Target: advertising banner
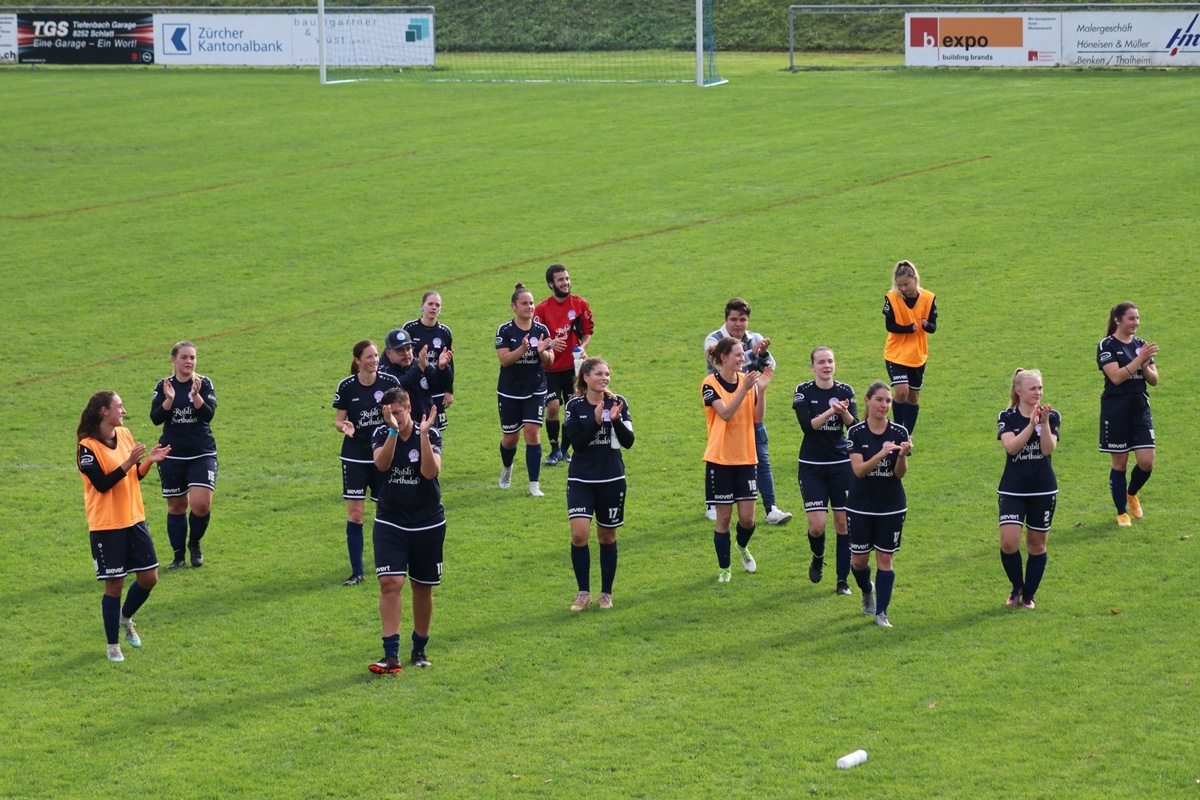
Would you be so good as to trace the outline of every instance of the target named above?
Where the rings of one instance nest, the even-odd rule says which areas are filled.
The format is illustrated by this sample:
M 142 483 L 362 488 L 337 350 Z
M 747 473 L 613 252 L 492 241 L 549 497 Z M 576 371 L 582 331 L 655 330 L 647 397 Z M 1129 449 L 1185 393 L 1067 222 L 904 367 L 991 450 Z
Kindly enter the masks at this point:
M 154 62 L 153 23 L 151 14 L 143 13 L 127 14 L 115 13 L 68 14 L 52 13 L 17 13 L 17 61 L 24 64 L 148 64 Z
M 319 62 L 317 14 L 239 14 L 161 13 L 153 15 L 156 34 L 155 56 L 158 63 L 168 65 L 308 66 Z M 409 66 L 434 64 L 432 15 L 361 13 L 327 14 L 326 21 L 327 57 L 330 63 L 359 66 Z
M 17 22 L 15 14 L 0 13 L 0 64 L 12 64 L 17 62 Z
M 1107 11 L 1063 12 L 1062 64 L 1072 66 L 1131 67 L 1152 67 L 1200 66 L 1200 10 L 1181 11 Z
M 166 65 L 237 65 L 288 66 L 298 63 L 293 60 L 292 14 L 185 14 L 154 14 L 154 26 L 157 33 L 155 53 L 158 63 Z
M 1058 63 L 1061 40 L 1061 15 L 1056 13 L 952 14 L 943 13 L 925 14 L 906 14 L 905 64 L 909 66 L 1028 67 L 1053 66 Z

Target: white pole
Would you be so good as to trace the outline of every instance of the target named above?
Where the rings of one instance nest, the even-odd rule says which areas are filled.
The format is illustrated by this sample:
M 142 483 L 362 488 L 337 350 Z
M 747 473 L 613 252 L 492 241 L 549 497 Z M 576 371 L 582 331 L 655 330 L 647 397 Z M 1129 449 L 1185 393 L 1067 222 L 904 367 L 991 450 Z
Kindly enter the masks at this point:
M 704 33 L 703 6 L 704 0 L 696 0 L 696 18 L 695 22 L 696 32 L 696 85 L 700 87 L 704 87 L 704 67 L 703 63 L 704 55 Z
M 326 64 L 325 39 L 325 9 L 324 0 L 318 0 L 318 44 L 319 66 L 319 80 L 321 84 L 327 83 Z

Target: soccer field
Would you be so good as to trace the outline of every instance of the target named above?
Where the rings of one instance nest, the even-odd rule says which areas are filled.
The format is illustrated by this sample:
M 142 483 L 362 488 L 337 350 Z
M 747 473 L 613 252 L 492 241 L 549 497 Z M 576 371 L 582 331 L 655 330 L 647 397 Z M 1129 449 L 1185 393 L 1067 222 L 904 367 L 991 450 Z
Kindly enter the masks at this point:
M 7 341 L 0 353 L 3 638 L 0 797 L 925 797 L 1145 798 L 1194 795 L 1200 778 L 1195 753 L 1198 478 L 1182 461 L 1200 439 L 1185 402 L 1200 368 L 1192 336 L 1200 124 L 1191 109 L 1198 71 L 784 71 L 787 55 L 719 55 L 725 85 L 319 84 L 310 70 L 0 68 L 0 314 Z M 380 679 L 365 669 L 380 653 L 376 582 L 346 589 L 345 513 L 331 400 L 354 345 L 416 317 L 423 290 L 440 291 L 458 370 L 441 480 L 448 523 L 444 584 L 436 590 L 429 668 Z M 882 301 L 893 264 L 910 258 L 940 306 L 906 486 L 909 510 L 888 631 L 875 627 L 832 583 L 812 584 L 795 460 L 800 438 L 790 399 L 817 344 L 836 350 L 839 378 L 859 391 L 884 376 Z M 612 611 L 574 614 L 562 466 L 542 471 L 543 500 L 525 495 L 521 452 L 512 491 L 500 491 L 493 338 L 518 280 L 545 298 L 543 271 L 562 261 L 598 320 L 590 352 L 611 363 L 614 390 L 628 397 L 638 442 L 626 455 L 629 490 Z M 198 370 L 215 383 L 220 474 L 202 568 L 165 572 L 137 620 L 146 646 L 107 662 L 72 436 L 89 395 L 104 388 L 122 394 L 137 441 L 156 440 L 148 403 L 179 339 L 198 344 Z M 703 518 L 701 344 L 734 294 L 754 305 L 750 328 L 770 336 L 779 367 L 766 404 L 779 505 L 797 515 L 786 528 L 760 525 L 752 546 L 759 568 L 718 587 L 710 524 Z M 994 494 L 1005 458 L 994 427 L 1016 366 L 1042 369 L 1046 398 L 1064 417 L 1054 463 L 1061 488 L 1037 610 L 1006 611 Z M 1094 359 L 1109 307 L 1125 299 L 1139 304 L 1143 338 L 1159 343 L 1160 385 L 1151 390 L 1159 449 L 1142 520 L 1118 530 L 1107 489 L 1108 457 L 1096 451 L 1100 375 Z M 160 559 L 170 554 L 156 474 L 142 488 Z M 846 772 L 834 760 L 861 747 L 870 760 Z

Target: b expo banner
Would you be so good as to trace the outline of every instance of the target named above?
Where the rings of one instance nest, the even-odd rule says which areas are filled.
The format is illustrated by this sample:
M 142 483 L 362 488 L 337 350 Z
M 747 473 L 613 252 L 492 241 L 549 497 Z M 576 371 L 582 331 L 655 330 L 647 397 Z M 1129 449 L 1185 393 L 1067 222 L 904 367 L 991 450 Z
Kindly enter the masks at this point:
M 144 13 L 129 14 L 113 13 L 70 14 L 50 12 L 46 13 L 17 13 L 16 18 L 17 62 L 28 64 L 147 64 L 154 62 L 153 26 L 152 15 Z
M 1001 66 L 1038 67 L 1061 66 L 1134 67 L 1200 66 L 1200 10 L 1173 11 L 1096 11 L 1002 14 L 906 14 L 905 64 L 911 66 Z
M 1017 13 L 1013 14 L 906 14 L 905 62 L 909 66 L 967 66 L 972 67 L 1053 66 L 1058 63 L 1061 40 L 1061 15 L 1056 13 L 1044 14 Z
M 313 14 L 156 14 L 153 19 L 156 33 L 155 56 L 158 63 L 166 65 L 209 65 L 298 66 L 317 65 L 319 60 L 317 15 Z M 326 15 L 326 61 L 331 64 L 362 66 L 434 66 L 433 15 L 361 13 Z

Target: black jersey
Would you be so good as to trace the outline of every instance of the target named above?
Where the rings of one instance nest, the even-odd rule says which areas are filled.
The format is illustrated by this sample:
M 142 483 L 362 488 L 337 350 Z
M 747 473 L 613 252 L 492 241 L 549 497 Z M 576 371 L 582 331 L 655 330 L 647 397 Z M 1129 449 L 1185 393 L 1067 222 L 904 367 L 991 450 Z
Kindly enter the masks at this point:
M 1008 456 L 998 489 L 999 494 L 1024 496 L 1056 494 L 1058 490 L 1055 475 L 1051 463 L 1051 455 L 1042 453 L 1040 437 L 1043 423 L 1039 423 L 1034 433 L 1019 453 L 1013 456 Z M 1029 425 L 1029 418 L 1022 415 L 1017 407 L 1010 407 L 999 413 L 997 422 L 998 428 L 997 438 L 1001 439 L 1004 433 L 1020 434 Z M 1062 419 L 1058 411 L 1051 409 L 1049 421 L 1050 430 L 1057 440 Z
M 173 375 L 158 382 L 155 388 L 150 413 L 151 420 L 156 425 L 163 425 L 163 432 L 158 443 L 171 446 L 171 453 L 166 457 L 174 459 L 192 459 L 217 453 L 215 441 L 209 424 L 214 416 L 217 404 L 214 387 L 208 377 L 197 375 L 201 382 L 200 393 L 204 403 L 200 408 L 196 408 L 191 398 L 193 381 L 179 381 Z M 171 380 L 176 395 L 169 410 L 164 410 L 163 405 L 166 399 L 163 387 L 166 380 Z
M 793 407 L 803 435 L 798 457 L 799 463 L 816 464 L 847 463 L 850 443 L 844 436 L 845 424 L 839 414 L 834 414 L 818 429 L 813 428 L 813 420 L 828 410 L 836 401 L 849 401 L 848 411 L 857 421 L 857 409 L 854 391 L 849 385 L 834 380 L 832 387 L 824 389 L 813 380 L 797 385 L 794 391 Z
M 414 423 L 408 438 L 397 436 L 391 467 L 383 472 L 377 514 L 379 519 L 405 529 L 418 530 L 442 524 L 445 520 L 438 477 L 427 479 L 421 474 L 420 467 L 422 457 L 419 426 Z M 373 430 L 371 437 L 371 453 L 383 446 L 390 434 L 387 425 L 382 425 Z M 441 453 L 441 438 L 436 429 L 430 429 L 428 434 L 433 453 Z
M 1097 348 L 1097 366 L 1102 371 L 1107 363 L 1114 363 L 1123 369 L 1137 357 L 1146 342 L 1135 335 L 1129 343 L 1122 342 L 1114 336 L 1108 336 L 1100 342 Z M 1131 377 L 1119 384 L 1114 384 L 1105 373 L 1103 396 L 1108 397 L 1129 394 L 1148 394 L 1146 380 L 1141 370 L 1137 370 Z M 1154 363 L 1153 358 L 1149 363 Z
M 363 386 L 355 373 L 342 380 L 337 388 L 333 402 L 333 408 L 346 411 L 347 418 L 354 426 L 353 438 L 343 436 L 341 459 L 346 461 L 363 462 L 373 462 L 371 439 L 372 432 L 383 423 L 381 403 L 384 392 L 390 388 L 401 386 L 394 376 L 383 372 L 376 372 L 376 381 L 370 386 Z
M 394 378 L 409 395 L 412 417 L 419 423 L 436 405 L 435 397 L 441 396 L 440 389 L 441 374 L 429 361 L 424 371 L 420 370 L 415 357 L 406 370 L 387 361 L 386 357 L 380 360 L 379 372 Z
M 605 397 L 604 421 L 598 426 L 595 420 L 595 407 L 583 396 L 572 397 L 565 406 L 563 427 L 565 438 L 571 443 L 572 457 L 568 473 L 568 480 L 589 483 L 599 483 L 619 480 L 625 477 L 623 459 L 620 447 L 616 448 L 612 447 L 614 435 L 621 447 L 632 447 L 634 438 L 627 400 L 618 394 L 615 398 Z M 620 403 L 623 407 L 618 421 L 607 420 L 608 411 L 616 403 Z
M 901 480 L 894 473 L 898 452 L 892 452 L 883 458 L 866 477 L 855 479 L 851 485 L 846 504 L 848 510 L 866 514 L 890 514 L 906 511 L 906 497 Z M 886 430 L 881 434 L 874 434 L 865 420 L 850 427 L 846 434 L 851 446 L 851 453 L 858 453 L 867 462 L 883 449 L 883 444 L 889 441 L 899 444 L 910 439 L 907 431 L 901 426 L 889 421 Z
M 439 322 L 432 326 L 426 326 L 419 318 L 404 324 L 403 328 L 409 335 L 412 340 L 414 353 L 418 355 L 422 347 L 428 347 L 427 360 L 436 369 L 441 351 L 448 349 L 452 350 L 452 333 L 448 327 Z M 433 392 L 432 396 L 440 411 L 444 410 L 443 397 L 446 392 L 454 392 L 454 364 L 452 359 L 443 370 L 438 370 L 439 376 L 438 386 Z
M 540 323 L 533 321 L 528 331 L 519 328 L 513 319 L 498 327 L 496 335 L 496 350 L 506 349 L 512 351 L 519 348 L 527 335 L 529 339 L 529 347 L 518 361 L 510 366 L 500 368 L 497 389 L 497 395 L 515 399 L 525 399 L 546 393 L 547 387 L 543 365 L 536 348 L 537 343 L 543 339 L 551 338 L 548 329 Z

